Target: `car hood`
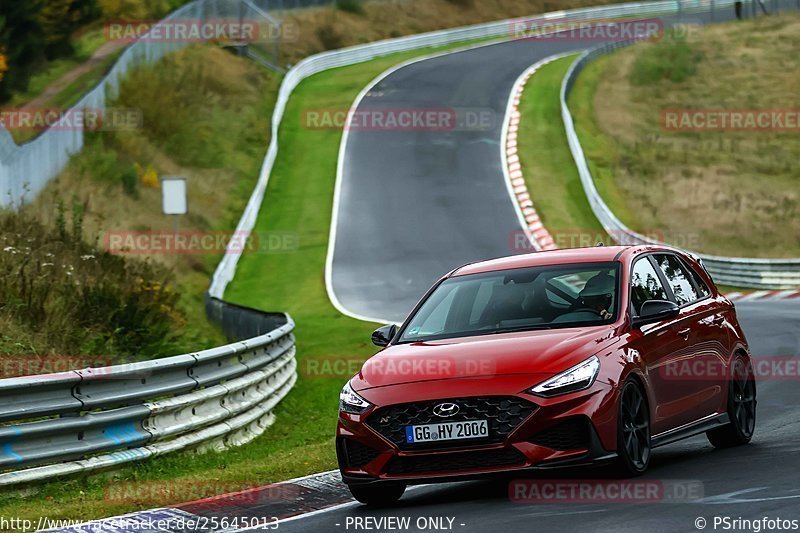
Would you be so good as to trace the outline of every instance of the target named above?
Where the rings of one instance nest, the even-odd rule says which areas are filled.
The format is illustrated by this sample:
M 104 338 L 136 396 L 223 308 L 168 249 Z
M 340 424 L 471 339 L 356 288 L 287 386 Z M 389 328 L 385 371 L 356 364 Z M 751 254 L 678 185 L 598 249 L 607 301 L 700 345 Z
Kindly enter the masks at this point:
M 352 380 L 352 386 L 356 390 L 415 382 L 502 375 L 527 374 L 555 375 L 577 364 L 614 343 L 617 339 L 612 326 L 595 326 L 593 327 L 506 333 L 394 345 L 388 347 L 365 362 L 361 370 Z

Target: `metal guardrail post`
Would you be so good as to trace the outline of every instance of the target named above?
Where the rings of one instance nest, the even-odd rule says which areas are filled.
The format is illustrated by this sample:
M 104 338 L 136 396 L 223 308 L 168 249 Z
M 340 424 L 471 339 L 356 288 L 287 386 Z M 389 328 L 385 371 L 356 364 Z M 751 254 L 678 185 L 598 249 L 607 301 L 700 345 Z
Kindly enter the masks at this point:
M 283 27 L 283 23 L 278 23 L 274 28 L 275 33 L 274 38 L 274 46 L 275 64 L 279 67 L 281 66 L 280 57 L 280 40 Z

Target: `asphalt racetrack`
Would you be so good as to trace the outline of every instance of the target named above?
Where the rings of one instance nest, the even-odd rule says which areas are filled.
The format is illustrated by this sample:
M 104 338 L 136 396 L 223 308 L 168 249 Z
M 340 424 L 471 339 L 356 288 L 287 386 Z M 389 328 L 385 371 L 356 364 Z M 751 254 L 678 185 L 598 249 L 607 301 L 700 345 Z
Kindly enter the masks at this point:
M 537 61 L 558 53 L 584 48 L 582 43 L 523 40 L 506 44 L 488 46 L 418 62 L 395 71 L 372 88 L 359 105 L 358 111 L 377 116 L 382 112 L 405 109 L 460 110 L 458 122 L 476 116 L 484 118 L 476 128 L 463 125 L 444 131 L 349 131 L 344 157 L 338 217 L 332 271 L 333 290 L 346 310 L 362 315 L 401 322 L 424 292 L 441 276 L 464 263 L 515 254 L 510 244 L 522 228 L 508 192 L 502 168 L 500 141 L 504 115 L 512 85 L 521 72 Z
M 594 47 L 599 43 L 556 37 L 534 39 L 521 39 L 448 54 L 412 63 L 393 71 L 378 81 L 357 105 L 358 124 L 347 131 L 341 156 L 328 287 L 345 311 L 357 316 L 401 323 L 430 285 L 451 270 L 466 263 L 533 251 L 516 245 L 522 226 L 507 188 L 502 164 L 500 142 L 509 95 L 516 79 L 532 64 L 554 55 Z M 387 120 L 390 114 L 408 110 L 429 110 L 455 113 L 453 125 L 430 120 L 423 127 L 397 128 L 382 127 L 370 120 Z M 684 24 L 698 24 L 710 16 L 697 14 L 681 19 Z M 716 12 L 715 20 L 726 18 L 726 13 Z M 530 194 L 536 203 L 536 190 Z

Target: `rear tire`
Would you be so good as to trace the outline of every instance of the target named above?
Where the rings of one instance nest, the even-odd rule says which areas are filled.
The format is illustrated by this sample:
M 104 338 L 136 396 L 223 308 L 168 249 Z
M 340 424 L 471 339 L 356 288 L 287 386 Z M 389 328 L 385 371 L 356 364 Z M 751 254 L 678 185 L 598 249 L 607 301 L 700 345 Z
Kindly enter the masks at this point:
M 650 437 L 650 428 L 649 409 L 646 397 L 640 385 L 633 379 L 628 379 L 623 386 L 620 397 L 617 420 L 617 452 L 618 456 L 616 470 L 622 477 L 631 477 L 638 476 L 645 472 L 649 464 L 652 451 Z
M 756 390 L 753 370 L 750 361 L 741 355 L 736 355 L 732 364 L 728 393 L 728 412 L 730 423 L 718 428 L 711 430 L 706 433 L 709 442 L 716 448 L 724 448 L 747 444 L 752 438 L 755 429 L 756 415 Z
M 349 485 L 348 488 L 355 499 L 361 503 L 369 506 L 378 507 L 387 506 L 397 502 L 405 492 L 406 486 L 404 485 L 390 484 L 392 485 Z

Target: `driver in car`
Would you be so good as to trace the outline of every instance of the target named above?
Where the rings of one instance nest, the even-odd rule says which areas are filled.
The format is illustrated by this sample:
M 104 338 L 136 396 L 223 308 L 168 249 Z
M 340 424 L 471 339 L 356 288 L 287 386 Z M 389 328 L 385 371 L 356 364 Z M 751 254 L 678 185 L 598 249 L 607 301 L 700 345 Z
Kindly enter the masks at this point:
M 603 272 L 591 278 L 580 292 L 579 297 L 578 306 L 570 311 L 556 318 L 553 322 L 577 322 L 597 320 L 598 315 L 605 320 L 609 319 L 613 316 L 610 310 L 612 306 L 616 282 L 614 277 L 604 272 Z

